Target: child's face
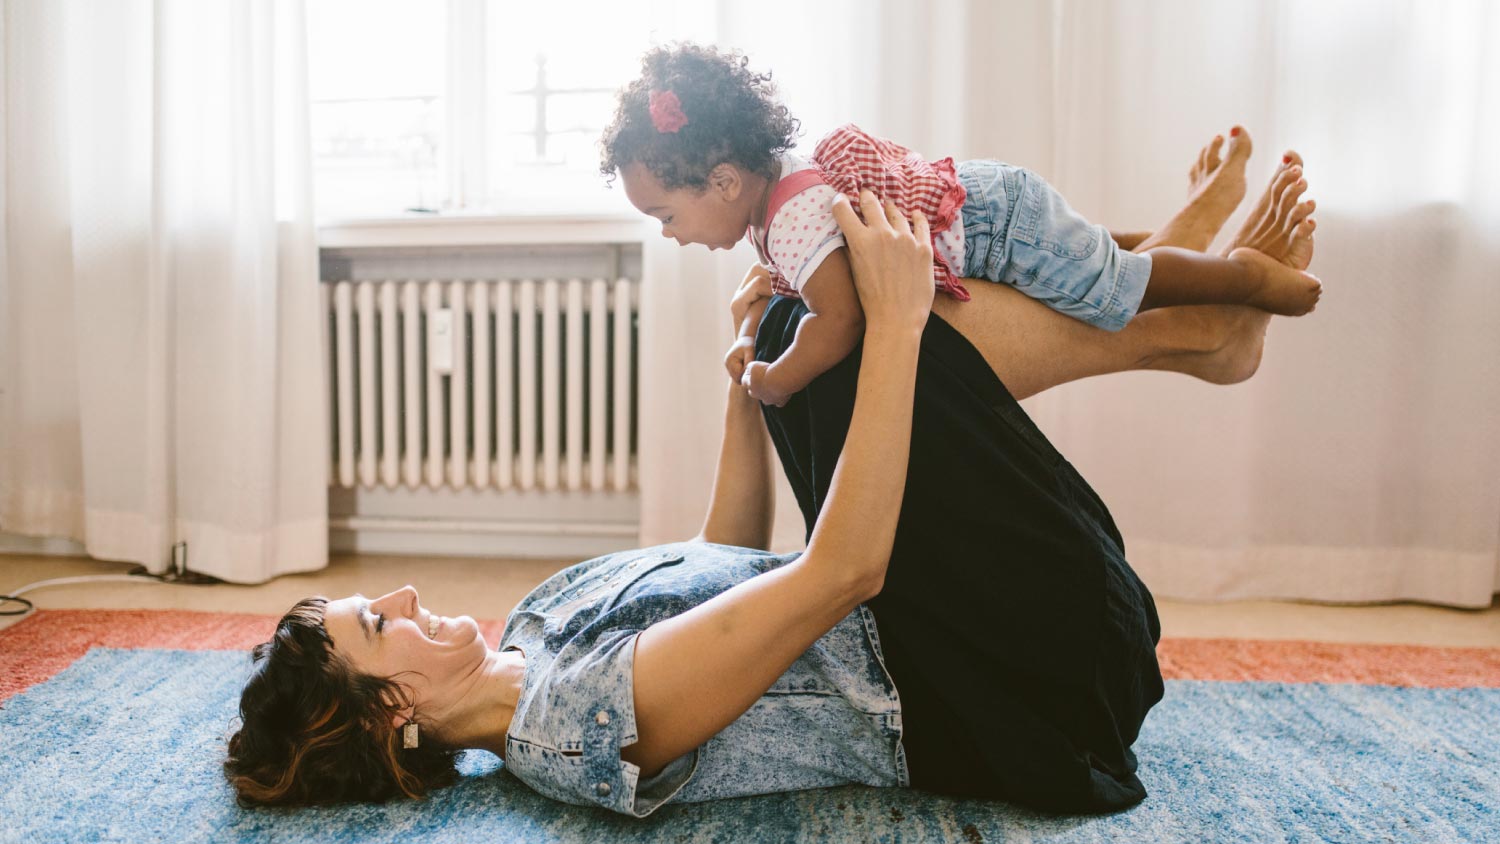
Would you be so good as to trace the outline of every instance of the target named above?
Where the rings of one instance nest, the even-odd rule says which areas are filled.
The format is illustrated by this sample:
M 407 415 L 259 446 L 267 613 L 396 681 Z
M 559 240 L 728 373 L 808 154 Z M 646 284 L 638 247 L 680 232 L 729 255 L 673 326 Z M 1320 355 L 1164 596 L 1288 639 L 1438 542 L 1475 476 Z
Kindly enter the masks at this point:
M 632 162 L 620 170 L 626 197 L 641 212 L 660 221 L 663 236 L 674 239 L 681 245 L 696 243 L 705 245 L 712 249 L 730 249 L 743 237 L 749 221 L 751 198 L 737 168 L 729 164 L 720 165 L 710 174 L 708 186 L 701 192 L 691 188 L 665 189 L 658 178 L 639 162 Z

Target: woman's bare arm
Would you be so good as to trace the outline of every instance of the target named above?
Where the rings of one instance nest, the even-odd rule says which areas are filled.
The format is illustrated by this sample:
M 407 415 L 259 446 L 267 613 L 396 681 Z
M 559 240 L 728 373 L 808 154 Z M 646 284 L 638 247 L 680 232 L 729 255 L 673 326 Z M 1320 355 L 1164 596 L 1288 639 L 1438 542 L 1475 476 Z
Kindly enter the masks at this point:
M 850 245 L 866 321 L 865 346 L 849 433 L 808 551 L 795 561 L 747 581 L 674 618 L 652 625 L 637 637 L 634 656 L 634 699 L 639 740 L 622 751 L 622 757 L 649 775 L 708 740 L 748 709 L 807 648 L 882 587 L 904 491 L 919 342 L 934 290 L 930 282 L 931 245 L 925 218 L 920 217 L 914 234 L 891 205 L 892 219 L 860 224 L 845 200 L 834 207 Z M 876 201 L 872 194 L 861 203 L 872 208 Z
M 698 541 L 761 549 L 768 549 L 774 518 L 774 491 L 772 469 L 772 452 L 759 403 L 737 384 L 731 384 L 726 407 L 723 438 L 707 515 Z

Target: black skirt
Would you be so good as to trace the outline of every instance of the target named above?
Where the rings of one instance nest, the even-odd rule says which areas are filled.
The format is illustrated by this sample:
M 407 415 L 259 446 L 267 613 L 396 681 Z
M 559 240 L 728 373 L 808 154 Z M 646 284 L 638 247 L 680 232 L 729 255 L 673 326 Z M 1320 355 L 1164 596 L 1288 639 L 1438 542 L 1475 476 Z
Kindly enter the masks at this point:
M 1122 540 L 1103 501 L 1039 431 L 973 346 L 938 316 L 931 317 L 923 338 L 917 378 L 910 460 L 901 516 L 883 592 L 872 602 L 887 668 L 900 692 L 904 745 L 913 787 L 955 795 L 1004 799 L 1055 812 L 1104 812 L 1135 805 L 1146 796 L 1131 749 L 1147 712 L 1162 697 L 1163 685 L 1155 653 L 1159 624 L 1152 596 L 1125 561 Z M 766 422 L 810 533 L 829 488 L 851 417 L 860 356 L 858 349 L 781 408 L 765 407 Z M 773 361 L 790 345 L 805 307 L 795 300 L 776 298 L 767 310 L 756 339 L 759 360 Z

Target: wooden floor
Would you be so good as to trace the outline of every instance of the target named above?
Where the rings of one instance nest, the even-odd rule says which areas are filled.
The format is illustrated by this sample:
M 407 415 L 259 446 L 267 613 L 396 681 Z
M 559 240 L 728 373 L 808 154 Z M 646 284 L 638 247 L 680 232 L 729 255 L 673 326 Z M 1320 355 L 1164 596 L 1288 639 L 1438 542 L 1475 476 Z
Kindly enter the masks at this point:
M 285 576 L 263 586 L 188 586 L 106 582 L 46 588 L 26 595 L 41 609 L 76 608 L 140 608 L 280 614 L 301 598 L 315 594 L 337 597 L 359 592 L 372 597 L 409 583 L 418 589 L 425 605 L 444 615 L 469 615 L 479 619 L 503 619 L 512 606 L 541 580 L 573 561 L 553 561 L 365 556 L 335 557 L 328 568 L 315 574 Z M 1453 646 L 1500 647 L 1500 602 L 1484 610 L 1462 610 L 1411 604 L 1339 606 L 1263 601 L 1208 604 L 1158 599 L 1164 636 L 1275 639 Z M 123 573 L 132 566 L 77 558 L 0 554 L 0 595 L 47 578 Z M 15 616 L 0 616 L 0 629 L 20 620 Z

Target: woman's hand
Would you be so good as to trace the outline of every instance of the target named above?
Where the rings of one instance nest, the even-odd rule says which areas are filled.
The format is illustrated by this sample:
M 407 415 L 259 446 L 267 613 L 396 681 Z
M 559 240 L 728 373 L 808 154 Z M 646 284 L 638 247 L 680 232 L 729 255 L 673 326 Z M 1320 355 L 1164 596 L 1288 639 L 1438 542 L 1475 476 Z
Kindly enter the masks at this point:
M 860 192 L 861 207 L 869 211 L 863 223 L 843 195 L 836 196 L 832 208 L 833 215 L 841 229 L 849 249 L 852 272 L 866 322 L 867 333 L 876 328 L 913 328 L 920 332 L 926 324 L 934 296 L 932 272 L 933 256 L 928 219 L 920 210 L 912 213 L 914 228 L 892 202 L 881 204 L 869 189 Z
M 726 354 L 724 361 L 727 373 L 733 382 L 740 383 L 748 366 L 755 361 L 755 340 L 758 323 L 772 294 L 772 282 L 769 270 L 760 264 L 754 264 L 747 272 L 731 302 L 732 327 L 737 333 L 736 339 Z

